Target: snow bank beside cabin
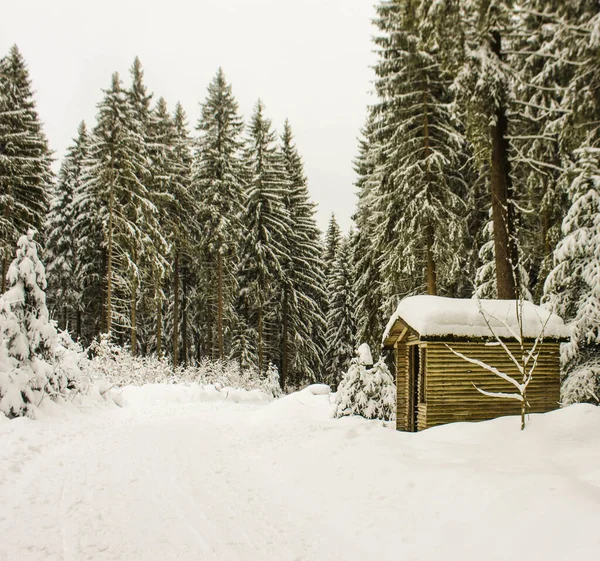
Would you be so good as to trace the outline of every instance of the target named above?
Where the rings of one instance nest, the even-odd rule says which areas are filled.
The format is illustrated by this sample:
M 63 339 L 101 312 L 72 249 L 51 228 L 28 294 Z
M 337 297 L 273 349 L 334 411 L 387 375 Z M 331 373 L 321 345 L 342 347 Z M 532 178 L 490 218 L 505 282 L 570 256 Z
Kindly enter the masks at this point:
M 514 300 L 458 299 L 426 295 L 420 295 L 403 299 L 390 319 L 384 332 L 383 341 L 388 337 L 395 323 L 400 319 L 423 337 L 442 337 L 446 336 L 483 338 L 497 336 L 503 338 L 515 338 L 520 332 L 517 310 L 519 302 Z M 528 338 L 536 338 L 543 332 L 545 339 L 558 339 L 570 337 L 570 331 L 561 318 L 541 307 L 526 301 L 523 304 L 523 337 Z M 486 318 L 493 330 L 486 324 Z

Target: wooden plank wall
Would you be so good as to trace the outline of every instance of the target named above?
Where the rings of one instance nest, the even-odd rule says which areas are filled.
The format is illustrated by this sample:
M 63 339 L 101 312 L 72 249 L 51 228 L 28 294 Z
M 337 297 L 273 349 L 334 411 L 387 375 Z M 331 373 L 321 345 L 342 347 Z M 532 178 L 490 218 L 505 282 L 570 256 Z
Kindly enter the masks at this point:
M 485 396 L 476 390 L 473 384 L 487 391 L 512 393 L 517 390 L 512 385 L 480 367 L 474 365 L 455 355 L 441 342 L 431 342 L 426 343 L 427 353 L 427 396 L 426 419 L 419 419 L 419 429 L 457 421 L 476 421 L 520 413 L 520 401 Z M 559 343 L 551 342 L 542 344 L 540 357 L 527 393 L 527 398 L 530 404 L 529 412 L 547 412 L 558 408 L 560 388 Z M 478 359 L 503 371 L 515 378 L 519 377 L 516 367 L 500 346 L 487 344 L 483 342 L 455 342 L 447 344 L 453 349 L 469 357 Z M 514 342 L 506 345 L 518 357 L 518 344 Z
M 396 429 L 405 431 L 409 430 L 409 418 L 408 381 L 408 359 L 407 346 L 405 342 L 399 342 L 395 345 L 396 367 L 397 406 L 396 413 Z

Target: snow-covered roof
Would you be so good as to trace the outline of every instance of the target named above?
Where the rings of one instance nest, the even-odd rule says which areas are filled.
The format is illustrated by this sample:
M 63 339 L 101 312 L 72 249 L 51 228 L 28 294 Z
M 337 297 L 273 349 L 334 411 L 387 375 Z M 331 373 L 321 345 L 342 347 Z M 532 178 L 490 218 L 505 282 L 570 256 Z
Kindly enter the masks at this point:
M 445 336 L 467 338 L 485 338 L 497 336 L 503 338 L 518 338 L 520 330 L 517 312 L 518 302 L 514 300 L 493 300 L 457 299 L 425 295 L 404 298 L 388 323 L 383 336 L 384 345 L 391 334 L 396 323 L 400 320 L 423 338 L 437 338 Z M 560 317 L 541 307 L 528 302 L 523 302 L 523 338 L 536 338 L 543 332 L 544 339 L 561 339 L 570 337 L 570 332 Z M 486 318 L 494 332 L 486 323 Z

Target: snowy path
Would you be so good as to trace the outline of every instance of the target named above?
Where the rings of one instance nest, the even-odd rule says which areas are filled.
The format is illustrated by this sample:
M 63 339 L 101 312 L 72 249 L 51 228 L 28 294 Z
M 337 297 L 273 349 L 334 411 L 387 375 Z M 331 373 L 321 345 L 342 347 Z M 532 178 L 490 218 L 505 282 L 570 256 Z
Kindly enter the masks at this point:
M 26 420 L 0 423 L 0 560 L 154 560 L 287 561 L 475 559 L 558 560 L 577 556 L 578 561 L 600 558 L 600 484 L 600 416 L 586 407 L 563 432 L 552 425 L 523 437 L 504 422 L 455 430 L 439 430 L 419 435 L 399 435 L 377 423 L 351 419 L 339 422 L 326 419 L 326 396 L 299 397 L 264 406 L 222 402 L 178 404 L 160 402 L 142 407 L 101 410 L 38 422 Z M 585 428 L 596 431 L 596 440 L 572 441 Z M 482 441 L 497 438 L 494 448 Z

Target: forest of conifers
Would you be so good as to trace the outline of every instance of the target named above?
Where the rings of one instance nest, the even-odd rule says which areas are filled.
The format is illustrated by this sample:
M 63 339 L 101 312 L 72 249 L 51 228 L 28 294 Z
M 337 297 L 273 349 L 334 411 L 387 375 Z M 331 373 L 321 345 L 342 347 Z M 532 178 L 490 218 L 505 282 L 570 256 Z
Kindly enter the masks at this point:
M 111 333 L 117 343 L 129 345 L 132 353 L 166 355 L 176 365 L 207 357 L 237 360 L 265 371 L 270 363 L 278 367 L 283 387 L 319 379 L 335 384 L 361 341 L 377 349 L 388 317 L 403 296 L 424 293 L 456 297 L 525 298 L 545 303 L 572 325 L 573 336 L 562 356 L 571 399 L 597 402 L 600 388 L 600 160 L 600 9 L 596 0 L 397 0 L 376 5 L 374 102 L 368 109 L 355 163 L 357 182 L 347 193 L 359 192 L 353 230 L 343 235 L 333 217 L 324 238 L 318 229 L 302 163 L 287 121 L 277 135 L 260 100 L 245 125 L 225 74 L 220 69 L 210 84 L 193 134 L 180 104 L 171 109 L 147 89 L 139 59 L 134 60 L 127 85 L 115 73 L 97 108 L 96 122 L 88 127 L 82 122 L 55 178 L 25 61 L 15 46 L 0 62 L 0 241 L 3 287 L 17 237 L 33 226 L 47 265 L 49 306 L 57 323 L 86 344 L 101 333 Z

